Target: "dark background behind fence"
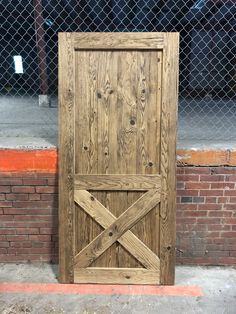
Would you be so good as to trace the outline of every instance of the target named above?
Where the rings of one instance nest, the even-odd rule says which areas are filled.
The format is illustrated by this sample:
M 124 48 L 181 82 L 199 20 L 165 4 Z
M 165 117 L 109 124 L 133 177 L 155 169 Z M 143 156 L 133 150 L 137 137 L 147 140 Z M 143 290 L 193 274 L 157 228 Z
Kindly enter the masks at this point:
M 125 31 L 136 32 L 155 31 L 162 32 L 180 32 L 181 37 L 180 48 L 180 95 L 179 120 L 182 127 L 178 134 L 181 139 L 218 139 L 222 141 L 234 140 L 236 135 L 236 105 L 235 101 L 236 85 L 236 0 L 224 1 L 194 1 L 112 0 L 108 1 L 102 0 L 57 0 L 1 0 L 0 5 L 0 92 L 2 96 L 19 97 L 34 97 L 40 94 L 57 95 L 58 79 L 58 32 L 121 32 Z M 18 75 L 15 71 L 13 56 L 22 56 L 23 64 L 23 73 Z

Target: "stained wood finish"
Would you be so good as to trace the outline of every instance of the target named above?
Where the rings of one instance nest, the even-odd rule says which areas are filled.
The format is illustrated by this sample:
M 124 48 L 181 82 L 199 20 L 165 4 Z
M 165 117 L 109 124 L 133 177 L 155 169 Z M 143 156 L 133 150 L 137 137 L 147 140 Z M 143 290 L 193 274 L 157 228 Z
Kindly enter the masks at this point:
M 102 190 L 108 191 L 111 190 L 124 190 L 129 191 L 127 190 L 140 191 L 146 191 L 152 189 L 156 189 L 160 188 L 161 184 L 161 177 L 158 175 L 74 175 L 74 188 L 77 189 L 82 190 L 86 189 L 99 191 Z
M 120 283 L 173 284 L 174 280 L 175 212 L 175 143 L 177 99 L 178 33 L 73 33 L 61 35 L 59 42 L 60 50 L 60 98 L 61 126 L 60 185 L 60 238 L 60 277 L 62 282 Z
M 159 272 L 152 270 L 148 270 L 140 268 L 134 268 L 136 269 L 128 268 L 95 268 L 89 267 L 91 268 L 85 268 L 75 269 L 75 283 L 85 283 L 83 282 L 91 283 L 95 282 L 99 284 L 159 284 Z
M 126 231 L 121 237 L 117 239 L 119 243 L 137 259 L 145 268 L 159 270 L 160 266 L 160 262 L 158 257 L 141 241 L 130 231 Z M 80 190 L 75 192 L 75 202 L 83 208 L 87 214 L 88 214 L 105 229 L 112 225 L 116 221 L 116 217 L 107 209 L 92 195 L 87 191 Z
M 142 196 L 122 214 L 107 228 L 81 251 L 74 257 L 75 264 L 80 267 L 87 267 L 98 257 L 106 250 L 124 234 L 127 230 L 131 229 L 133 225 L 147 214 L 160 200 L 160 194 L 158 190 L 151 190 Z M 94 200 L 93 196 L 90 200 Z
M 59 136 L 59 152 L 60 156 L 59 173 L 59 256 L 59 270 L 60 282 L 65 283 L 73 283 L 74 279 L 73 266 L 73 260 L 74 256 L 73 247 L 73 232 L 74 196 L 73 184 L 74 168 L 74 127 L 72 122 L 74 118 L 74 51 L 72 42 L 72 35 L 68 33 L 61 33 L 59 36 L 59 91 L 59 123 L 60 127 Z

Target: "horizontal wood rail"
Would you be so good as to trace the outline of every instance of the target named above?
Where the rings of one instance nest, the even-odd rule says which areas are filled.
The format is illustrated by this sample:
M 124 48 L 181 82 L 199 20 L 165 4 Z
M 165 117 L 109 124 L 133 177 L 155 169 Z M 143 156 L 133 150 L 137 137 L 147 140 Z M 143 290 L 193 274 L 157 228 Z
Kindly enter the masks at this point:
M 76 174 L 74 177 L 74 188 L 80 190 L 98 190 L 96 191 L 103 190 L 121 190 L 142 191 L 146 191 L 152 189 L 159 189 L 161 185 L 161 175 L 88 175 Z

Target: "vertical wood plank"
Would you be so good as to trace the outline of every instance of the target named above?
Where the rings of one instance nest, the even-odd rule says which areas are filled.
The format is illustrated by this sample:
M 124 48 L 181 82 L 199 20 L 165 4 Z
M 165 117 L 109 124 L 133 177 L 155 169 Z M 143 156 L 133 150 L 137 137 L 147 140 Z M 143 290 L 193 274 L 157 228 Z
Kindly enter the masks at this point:
M 59 36 L 59 113 L 59 123 L 60 127 L 59 140 L 59 152 L 60 156 L 59 163 L 59 279 L 61 283 L 73 283 L 73 225 L 74 203 L 73 187 L 74 165 L 74 52 L 72 40 L 72 35 L 69 33 L 60 33 Z
M 179 35 L 176 33 L 166 33 L 164 39 L 165 44 L 163 51 L 162 101 L 161 124 L 161 165 L 162 187 L 162 196 L 160 208 L 160 283 L 162 284 L 169 285 L 174 284 L 175 272 L 175 231 L 176 181 L 175 177 L 176 169 L 176 132 L 177 110 L 178 80 L 177 76 L 178 62 L 178 55 Z
M 136 174 L 136 155 L 137 121 L 137 51 L 120 51 L 118 58 L 117 87 L 118 89 L 118 99 L 120 114 L 118 122 L 118 163 L 119 173 L 132 174 Z M 117 192 L 117 199 L 113 202 L 119 202 L 119 208 L 117 214 L 119 215 L 123 212 L 141 196 L 135 192 Z M 119 245 L 117 249 L 117 259 L 119 267 L 125 267 L 125 265 L 129 265 L 129 267 L 142 267 L 138 261 L 127 252 L 124 248 Z
M 98 68 L 98 81 L 96 94 L 98 105 L 98 139 L 97 137 L 98 145 L 97 147 L 98 151 L 98 167 L 97 169 L 98 173 L 108 174 L 111 164 L 111 156 L 114 152 L 110 151 L 110 143 L 111 139 L 110 136 L 111 128 L 109 127 L 110 115 L 111 107 L 115 105 L 115 97 L 114 89 L 116 85 L 113 77 L 116 72 L 116 67 L 115 52 L 111 51 L 108 52 L 100 51 L 97 56 Z M 90 266 L 111 267 L 115 266 L 115 250 L 116 244 L 114 244 L 109 248 Z M 101 193 L 101 191 L 97 193 L 98 200 L 106 207 L 110 208 L 110 193 L 105 191 Z
M 83 51 L 76 52 L 76 66 L 79 71 L 76 71 L 75 79 L 76 83 L 75 101 L 76 105 L 75 112 L 75 127 L 76 131 L 75 138 L 75 173 L 93 174 L 97 174 L 98 163 L 97 134 L 97 93 L 98 75 L 99 73 L 97 56 L 99 52 Z M 101 232 L 102 228 L 97 225 L 93 220 L 84 213 L 82 209 L 77 206 L 75 218 L 75 231 L 76 249 L 77 253 Z M 97 193 L 95 191 L 93 196 L 97 197 Z

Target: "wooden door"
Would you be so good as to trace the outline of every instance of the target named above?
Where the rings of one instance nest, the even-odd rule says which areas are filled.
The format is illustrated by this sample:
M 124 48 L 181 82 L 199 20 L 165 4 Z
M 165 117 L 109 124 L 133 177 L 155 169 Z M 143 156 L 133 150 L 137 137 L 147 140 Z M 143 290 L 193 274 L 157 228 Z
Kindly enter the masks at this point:
M 60 164 L 59 187 L 59 255 L 60 281 L 66 283 L 168 284 L 174 284 L 175 250 L 175 187 L 176 129 L 178 70 L 178 33 L 60 33 L 59 38 L 59 83 L 60 105 L 60 134 L 59 157 Z

